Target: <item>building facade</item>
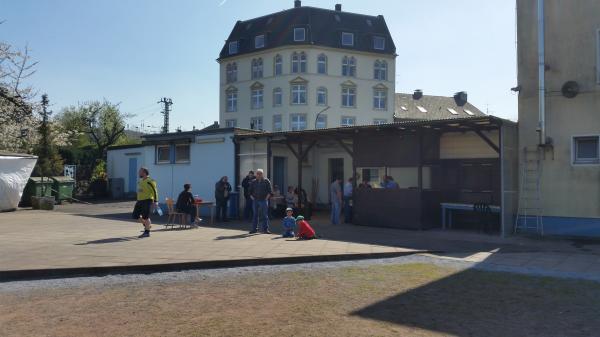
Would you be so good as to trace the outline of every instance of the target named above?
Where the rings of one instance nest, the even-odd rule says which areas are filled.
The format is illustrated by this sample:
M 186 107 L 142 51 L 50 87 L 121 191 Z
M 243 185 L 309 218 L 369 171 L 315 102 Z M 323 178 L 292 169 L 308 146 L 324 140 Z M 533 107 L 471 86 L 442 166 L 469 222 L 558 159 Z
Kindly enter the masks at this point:
M 219 56 L 220 72 L 220 124 L 224 127 L 237 127 L 271 131 L 301 130 L 393 122 L 394 114 L 395 70 L 395 46 L 383 17 L 342 12 L 340 4 L 333 10 L 301 6 L 300 1 L 296 0 L 292 9 L 236 23 Z
M 518 64 L 518 87 L 514 89 L 519 91 L 519 139 L 521 170 L 521 198 L 527 197 L 527 187 L 523 184 L 526 175 L 523 171 L 529 161 L 539 161 L 539 168 L 534 169 L 539 176 L 540 198 L 541 217 L 543 234 L 600 236 L 600 14 L 600 2 L 595 0 L 562 1 L 558 0 L 517 0 Z

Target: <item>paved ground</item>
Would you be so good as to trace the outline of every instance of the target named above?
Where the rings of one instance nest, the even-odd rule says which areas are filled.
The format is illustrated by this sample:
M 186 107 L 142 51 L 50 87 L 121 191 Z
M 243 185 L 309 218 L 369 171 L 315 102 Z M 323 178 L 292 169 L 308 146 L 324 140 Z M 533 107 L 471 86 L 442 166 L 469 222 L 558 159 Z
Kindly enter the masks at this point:
M 317 256 L 374 253 L 410 253 L 424 251 L 438 251 L 435 257 L 476 264 L 479 268 L 520 272 L 525 271 L 542 275 L 597 279 L 600 274 L 600 245 L 596 242 L 573 241 L 549 239 L 544 240 L 515 237 L 505 239 L 495 236 L 464 232 L 442 231 L 408 231 L 347 225 L 331 226 L 317 218 L 312 222 L 323 239 L 305 242 L 288 241 L 275 235 L 247 235 L 248 224 L 239 223 L 227 223 L 190 230 L 165 230 L 159 225 L 154 225 L 152 236 L 147 239 L 137 239 L 141 226 L 129 220 L 132 202 L 122 202 L 91 205 L 65 205 L 52 212 L 24 210 L 11 213 L 0 213 L 0 271 L 55 268 L 102 266 L 121 266 L 176 263 L 180 262 L 275 258 L 294 256 Z M 279 229 L 280 223 L 275 221 L 272 228 L 276 233 Z

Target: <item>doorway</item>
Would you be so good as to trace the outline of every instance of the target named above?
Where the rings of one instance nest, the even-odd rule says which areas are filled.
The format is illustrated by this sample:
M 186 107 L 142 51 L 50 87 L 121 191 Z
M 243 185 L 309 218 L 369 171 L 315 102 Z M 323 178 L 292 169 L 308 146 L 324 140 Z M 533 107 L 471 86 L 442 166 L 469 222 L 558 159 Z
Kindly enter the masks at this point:
M 274 156 L 273 159 L 273 184 L 278 186 L 282 194 L 287 190 L 286 179 L 285 180 L 286 172 L 286 157 Z
M 329 161 L 329 179 L 328 184 L 330 184 L 335 178 L 339 178 L 343 183 L 344 179 L 344 159 L 342 158 L 330 158 Z
M 137 158 L 133 157 L 135 158 L 129 158 L 129 167 L 128 174 L 129 172 L 128 183 L 128 193 L 137 193 L 137 176 L 138 178 Z

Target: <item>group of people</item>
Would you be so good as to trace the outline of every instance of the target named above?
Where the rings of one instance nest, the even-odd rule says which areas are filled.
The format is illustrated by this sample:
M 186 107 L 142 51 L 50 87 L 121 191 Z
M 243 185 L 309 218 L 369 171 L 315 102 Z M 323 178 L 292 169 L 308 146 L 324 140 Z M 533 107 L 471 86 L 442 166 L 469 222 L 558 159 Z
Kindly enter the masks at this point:
M 270 234 L 269 207 L 269 202 L 274 193 L 270 181 L 265 177 L 262 169 L 258 169 L 255 176 L 252 170 L 242 183 L 246 199 L 245 216 L 252 212 L 252 227 L 248 234 L 257 233 L 260 225 L 261 233 Z M 140 222 L 144 227 L 144 232 L 138 237 L 142 238 L 149 237 L 151 225 L 150 215 L 153 209 L 158 209 L 158 193 L 156 181 L 150 178 L 148 169 L 143 167 L 138 172 L 139 178 L 137 192 L 137 201 L 134 207 L 132 217 Z M 283 221 L 284 237 L 296 237 L 300 239 L 310 239 L 315 238 L 314 230 L 302 215 L 293 218 L 293 208 L 286 208 L 286 216 Z M 227 176 L 223 176 L 215 185 L 216 216 L 218 221 L 227 221 L 227 205 L 232 189 Z M 201 221 L 196 212 L 195 199 L 191 191 L 191 184 L 184 184 L 184 190 L 179 194 L 175 207 L 175 211 L 190 215 L 190 220 L 197 224 Z M 293 232 L 297 226 L 297 233 Z

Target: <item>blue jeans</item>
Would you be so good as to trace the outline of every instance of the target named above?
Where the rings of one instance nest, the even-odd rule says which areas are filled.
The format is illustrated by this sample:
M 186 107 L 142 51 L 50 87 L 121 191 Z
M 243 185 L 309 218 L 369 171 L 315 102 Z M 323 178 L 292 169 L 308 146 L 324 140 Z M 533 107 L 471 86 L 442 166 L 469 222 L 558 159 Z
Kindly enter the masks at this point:
M 269 228 L 269 209 L 267 200 L 253 200 L 253 224 L 252 231 L 257 231 L 258 229 L 259 217 L 262 213 L 262 222 L 261 230 L 266 232 Z
M 331 223 L 334 224 L 339 224 L 340 220 L 340 210 L 341 206 L 339 201 L 335 200 L 337 201 L 333 201 L 331 207 Z
M 343 198 L 344 206 L 343 204 L 344 222 L 347 223 L 351 223 L 352 219 L 352 207 L 350 204 L 352 197 L 348 196 L 346 196 Z

